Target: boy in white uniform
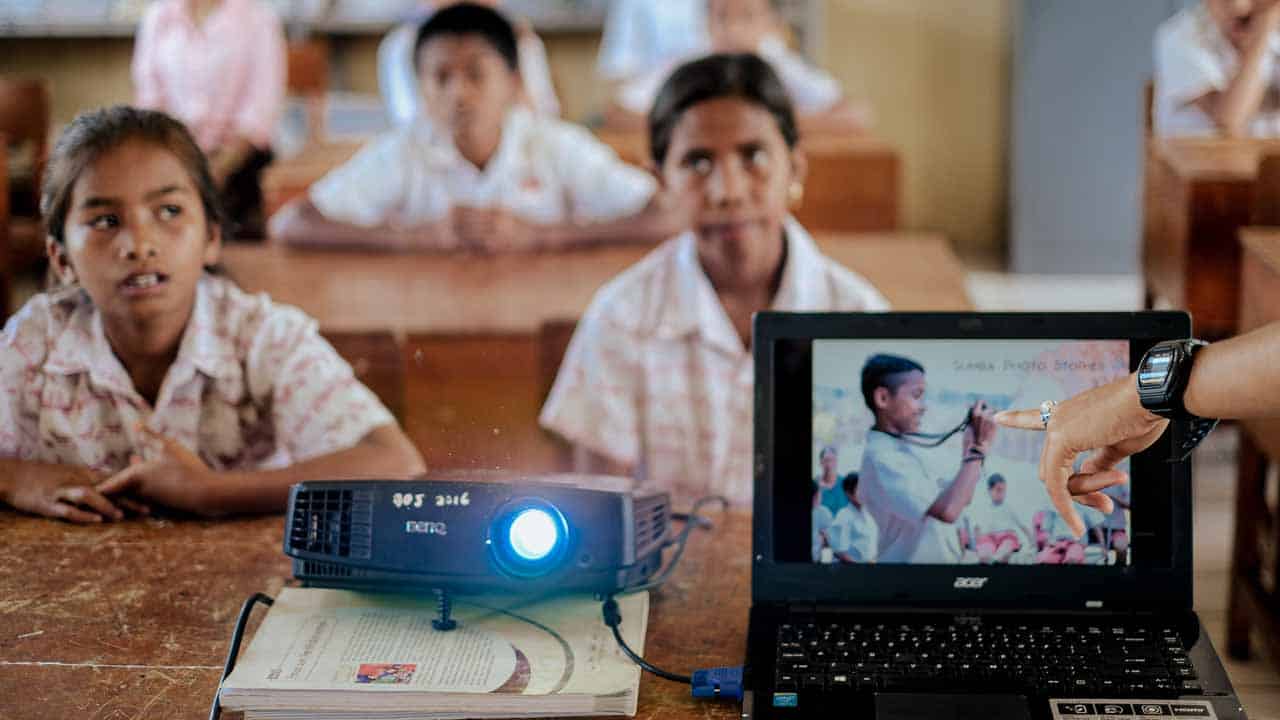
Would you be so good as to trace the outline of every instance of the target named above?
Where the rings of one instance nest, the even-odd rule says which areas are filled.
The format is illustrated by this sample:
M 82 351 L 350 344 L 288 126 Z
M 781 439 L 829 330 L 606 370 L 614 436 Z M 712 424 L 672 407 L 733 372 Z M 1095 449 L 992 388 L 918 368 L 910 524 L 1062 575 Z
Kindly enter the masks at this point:
M 868 359 L 862 370 L 861 385 L 864 398 L 876 419 L 868 434 L 862 465 L 859 496 L 879 528 L 878 562 L 948 564 L 960 561 L 958 537 L 954 525 L 973 499 L 975 488 L 981 476 L 986 452 L 997 433 L 992 414 L 984 401 L 977 401 L 970 410 L 971 419 L 963 434 L 960 469 L 950 481 L 934 479 L 906 436 L 919 431 L 921 419 L 926 411 L 924 368 L 908 358 L 879 354 Z
M 307 198 L 291 202 L 271 219 L 271 234 L 288 243 L 315 245 L 350 245 L 399 249 L 509 251 L 552 249 L 606 241 L 653 241 L 672 232 L 680 223 L 655 200 L 656 182 L 650 174 L 626 164 L 583 128 L 535 114 L 520 104 L 520 80 L 514 29 L 500 14 L 490 8 L 463 3 L 437 11 L 419 31 L 416 54 L 429 123 L 415 123 L 382 136 L 310 188 Z
M 1280 3 L 1275 0 L 1205 0 L 1165 21 L 1157 31 L 1155 42 L 1154 129 L 1160 135 L 1209 135 L 1266 137 L 1280 135 L 1280 75 L 1275 61 L 1280 53 Z
M 842 563 L 875 563 L 879 531 L 874 519 L 865 509 L 857 496 L 859 477 L 857 473 L 848 473 L 842 481 L 842 489 L 849 502 L 837 513 L 826 533 L 835 559 Z

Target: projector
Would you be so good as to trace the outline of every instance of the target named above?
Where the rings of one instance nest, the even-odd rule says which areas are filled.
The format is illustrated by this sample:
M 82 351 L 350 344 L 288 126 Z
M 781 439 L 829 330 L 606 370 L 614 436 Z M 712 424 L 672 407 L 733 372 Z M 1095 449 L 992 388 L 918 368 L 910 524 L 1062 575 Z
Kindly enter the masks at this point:
M 667 493 L 632 493 L 630 480 L 606 476 L 574 475 L 523 475 L 469 472 L 409 481 L 322 481 L 302 483 L 291 487 L 284 537 L 284 553 L 293 559 L 293 574 L 306 585 L 359 590 L 410 591 L 417 589 L 462 593 L 496 591 L 527 593 L 562 592 L 616 593 L 642 584 L 658 570 L 669 533 L 670 505 Z

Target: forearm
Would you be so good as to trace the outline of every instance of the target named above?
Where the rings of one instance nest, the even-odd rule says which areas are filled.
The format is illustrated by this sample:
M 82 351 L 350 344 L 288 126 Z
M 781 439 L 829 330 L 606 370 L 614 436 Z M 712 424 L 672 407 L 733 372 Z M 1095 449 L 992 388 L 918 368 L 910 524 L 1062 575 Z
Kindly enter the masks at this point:
M 940 494 L 927 511 L 928 515 L 947 523 L 954 523 L 972 501 L 982 468 L 981 462 L 975 460 L 964 462 L 955 478 Z
M 588 245 L 638 243 L 655 243 L 677 234 L 684 229 L 678 217 L 670 211 L 659 197 L 655 197 L 639 213 L 616 220 L 593 223 L 559 223 L 539 226 L 535 231 L 538 235 L 540 247 L 548 249 L 562 249 Z
M 1280 323 L 1274 323 L 1246 334 L 1207 346 L 1197 352 L 1184 398 L 1184 405 L 1190 413 L 1201 417 L 1244 419 L 1280 416 Z
M 290 486 L 304 481 L 327 479 L 408 479 L 425 473 L 425 466 L 418 452 L 397 427 L 385 426 L 373 431 L 355 446 L 275 470 L 224 473 L 210 488 L 204 503 L 207 510 L 204 514 L 214 515 L 277 512 L 285 508 Z
M 323 248 L 360 248 L 398 250 L 416 248 L 429 249 L 447 244 L 438 234 L 436 226 L 425 226 L 414 228 L 396 228 L 388 226 L 364 227 L 330 219 L 322 213 L 306 198 L 289 202 L 274 215 L 269 222 L 269 234 L 273 239 L 293 246 Z
M 1211 115 L 1222 133 L 1230 138 L 1247 135 L 1250 122 L 1257 113 L 1267 89 L 1270 79 L 1265 71 L 1265 61 L 1269 48 L 1270 37 L 1275 27 L 1275 21 L 1261 21 L 1258 31 L 1248 40 L 1248 44 L 1241 56 L 1241 62 L 1237 73 L 1226 89 L 1219 94 L 1213 104 Z

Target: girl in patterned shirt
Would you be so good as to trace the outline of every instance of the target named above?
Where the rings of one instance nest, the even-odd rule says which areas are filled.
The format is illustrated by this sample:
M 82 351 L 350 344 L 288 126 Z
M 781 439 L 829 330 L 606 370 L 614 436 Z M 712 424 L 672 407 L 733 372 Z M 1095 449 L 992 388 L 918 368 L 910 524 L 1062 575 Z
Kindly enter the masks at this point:
M 317 332 L 316 322 L 294 308 L 274 304 L 264 295 L 250 296 L 214 272 L 223 236 L 221 208 L 206 159 L 186 129 L 166 114 L 117 106 L 81 115 L 63 133 L 49 162 L 42 199 L 50 262 L 63 287 L 35 296 L 0 331 L 0 500 L 19 510 L 83 523 L 120 519 L 128 512 L 146 514 L 154 504 L 205 516 L 282 510 L 291 484 L 326 477 L 407 477 L 423 472 L 422 459 L 377 398 L 354 378 L 351 368 Z

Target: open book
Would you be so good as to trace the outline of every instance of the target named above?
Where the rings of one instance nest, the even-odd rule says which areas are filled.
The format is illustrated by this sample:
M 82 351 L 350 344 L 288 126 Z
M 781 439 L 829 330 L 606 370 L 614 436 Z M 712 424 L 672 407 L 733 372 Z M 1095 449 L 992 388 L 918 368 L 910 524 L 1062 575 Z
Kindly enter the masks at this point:
M 247 720 L 378 718 L 394 719 L 526 717 L 635 714 L 640 672 L 621 652 L 601 616 L 601 602 L 588 596 L 572 596 L 536 601 L 494 596 L 456 597 L 453 602 L 458 628 L 447 632 L 434 630 L 435 598 L 361 593 L 337 590 L 287 588 L 282 591 L 220 691 L 224 709 L 244 712 Z M 629 646 L 641 653 L 648 616 L 648 593 L 638 593 L 617 598 L 623 619 L 620 629 Z

